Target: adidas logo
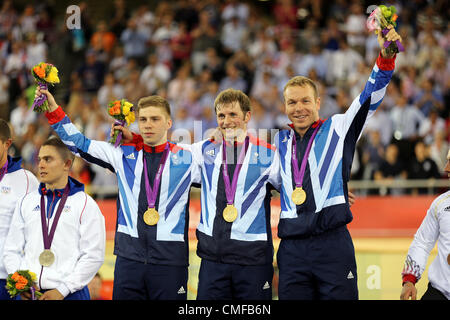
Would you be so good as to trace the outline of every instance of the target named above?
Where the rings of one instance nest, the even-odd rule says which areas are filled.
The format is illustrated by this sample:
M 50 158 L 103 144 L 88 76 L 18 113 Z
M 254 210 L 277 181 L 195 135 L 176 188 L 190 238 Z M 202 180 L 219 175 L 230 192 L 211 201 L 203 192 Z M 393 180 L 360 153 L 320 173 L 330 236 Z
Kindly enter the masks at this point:
M 181 286 L 177 293 L 180 294 L 185 294 L 186 292 L 183 286 Z
M 206 154 L 210 156 L 214 156 L 215 152 L 215 149 L 211 149 L 211 150 L 206 151 Z
M 350 271 L 348 275 L 347 274 L 347 279 L 354 279 L 354 276 L 352 272 Z
M 268 281 L 266 281 L 263 287 L 263 290 L 271 288 L 270 287 L 270 283 L 269 285 Z
M 449 206 L 445 208 L 444 207 L 444 211 L 450 211 L 450 206 Z
M 31 211 L 39 211 L 40 209 L 40 205 L 39 204 Z
M 132 153 L 127 156 L 125 157 L 128 159 L 132 160 L 136 160 L 134 153 Z

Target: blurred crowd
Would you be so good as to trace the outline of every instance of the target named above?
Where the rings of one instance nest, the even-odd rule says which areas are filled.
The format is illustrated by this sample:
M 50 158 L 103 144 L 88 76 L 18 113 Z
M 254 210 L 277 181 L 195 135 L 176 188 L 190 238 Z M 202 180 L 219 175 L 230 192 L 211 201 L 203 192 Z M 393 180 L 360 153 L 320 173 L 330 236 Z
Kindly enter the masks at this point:
M 69 117 L 88 138 L 104 141 L 108 140 L 112 120 L 105 111 L 108 101 L 124 98 L 136 104 L 140 97 L 156 94 L 167 98 L 171 105 L 174 123 L 172 140 L 191 143 L 206 138 L 208 129 L 216 127 L 213 103 L 217 93 L 226 88 L 241 89 L 250 96 L 252 104 L 252 118 L 248 127 L 262 132 L 260 138 L 271 140 L 274 129 L 284 129 L 289 122 L 284 113 L 282 90 L 287 80 L 296 75 L 308 76 L 319 84 L 321 101 L 320 116 L 325 119 L 335 114 L 344 112 L 365 85 L 379 52 L 376 35 L 368 32 L 366 26 L 368 1 L 278 0 L 266 2 L 253 1 L 217 0 L 156 1 L 154 5 L 133 1 L 134 6 L 123 0 L 105 1 L 100 7 L 86 2 L 79 2 L 81 28 L 67 28 L 72 13 L 56 14 L 54 7 L 44 1 L 19 6 L 10 0 L 1 1 L 0 23 L 0 117 L 9 120 L 14 131 L 14 144 L 10 153 L 23 156 L 24 166 L 35 172 L 38 147 L 51 133 L 45 116 L 31 112 L 35 84 L 30 73 L 31 66 L 43 61 L 53 63 L 59 70 L 61 82 L 51 90 Z M 395 179 L 438 179 L 444 177 L 444 167 L 450 142 L 449 117 L 450 64 L 447 59 L 450 47 L 449 8 L 446 1 L 383 1 L 397 8 L 399 31 L 407 51 L 397 56 L 395 72 L 383 102 L 365 129 L 358 145 L 352 169 L 352 179 L 390 180 Z M 77 159 L 72 175 L 88 185 L 115 185 L 115 175 Z M 134 123 L 131 130 L 138 131 Z

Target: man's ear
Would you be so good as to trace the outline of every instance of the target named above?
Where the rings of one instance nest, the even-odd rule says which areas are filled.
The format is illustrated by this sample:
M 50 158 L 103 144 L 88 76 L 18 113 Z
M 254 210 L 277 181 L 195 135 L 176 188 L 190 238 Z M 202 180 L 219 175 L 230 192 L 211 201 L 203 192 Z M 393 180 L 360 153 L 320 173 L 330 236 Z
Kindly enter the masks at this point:
M 249 111 L 245 114 L 244 118 L 244 122 L 247 123 L 250 121 L 251 117 L 251 111 Z
M 7 150 L 12 144 L 12 139 L 10 138 L 5 141 L 6 147 Z
M 64 161 L 64 169 L 70 171 L 73 165 L 74 161 L 75 160 L 68 159 Z
M 316 100 L 316 109 L 319 110 L 320 110 L 321 103 L 320 105 L 320 103 L 321 101 L 319 96 Z

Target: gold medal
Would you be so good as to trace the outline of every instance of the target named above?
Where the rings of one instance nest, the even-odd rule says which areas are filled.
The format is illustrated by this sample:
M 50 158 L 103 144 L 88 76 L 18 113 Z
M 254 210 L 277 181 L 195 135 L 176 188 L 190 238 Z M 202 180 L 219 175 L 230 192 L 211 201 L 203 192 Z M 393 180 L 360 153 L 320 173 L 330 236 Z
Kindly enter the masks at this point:
M 302 187 L 296 187 L 291 196 L 292 200 L 296 205 L 300 205 L 304 203 L 306 199 L 306 194 Z
M 238 212 L 236 208 L 233 204 L 228 204 L 226 208 L 224 209 L 223 214 L 224 220 L 228 222 L 232 222 L 237 219 L 238 213 Z
M 45 249 L 39 256 L 39 262 L 42 266 L 47 267 L 51 266 L 54 262 L 55 260 L 55 256 L 53 252 L 49 249 Z
M 152 225 L 156 225 L 159 219 L 159 214 L 155 208 L 148 208 L 145 212 L 143 216 L 143 219 L 146 224 L 152 226 Z

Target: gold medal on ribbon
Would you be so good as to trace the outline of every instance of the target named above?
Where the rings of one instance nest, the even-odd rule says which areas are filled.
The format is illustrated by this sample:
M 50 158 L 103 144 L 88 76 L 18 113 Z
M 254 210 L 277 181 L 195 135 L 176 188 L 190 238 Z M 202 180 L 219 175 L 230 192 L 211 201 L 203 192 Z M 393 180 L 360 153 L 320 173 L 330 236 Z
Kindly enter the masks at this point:
M 233 204 L 228 204 L 226 208 L 224 209 L 223 214 L 224 220 L 228 222 L 232 222 L 237 219 L 238 213 L 238 212 L 236 208 Z
M 306 199 L 306 194 L 302 187 L 296 187 L 291 196 L 292 200 L 296 205 L 300 205 L 304 203 Z
M 143 219 L 146 224 L 152 226 L 152 225 L 156 225 L 159 219 L 159 214 L 155 208 L 148 208 L 145 212 L 143 216 Z
M 53 252 L 49 249 L 45 249 L 39 256 L 39 262 L 42 266 L 47 267 L 51 266 L 54 262 L 55 260 L 55 256 Z

